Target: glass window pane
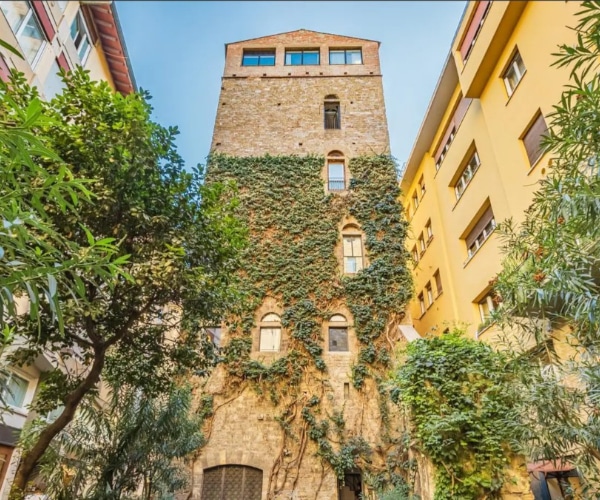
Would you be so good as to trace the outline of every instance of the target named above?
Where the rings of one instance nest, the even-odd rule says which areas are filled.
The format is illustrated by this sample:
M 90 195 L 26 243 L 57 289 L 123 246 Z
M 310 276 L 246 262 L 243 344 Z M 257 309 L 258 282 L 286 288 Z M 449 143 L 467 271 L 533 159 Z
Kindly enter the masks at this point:
M 347 50 L 346 53 L 346 64 L 362 64 L 362 57 L 361 50 Z
M 259 61 L 259 65 L 264 66 L 268 66 L 275 65 L 275 55 L 273 54 L 264 54 L 266 55 L 261 55 Z
M 319 63 L 319 52 L 317 51 L 305 51 L 303 55 L 303 63 L 306 65 L 318 65 Z
M 22 407 L 24 402 L 29 382 L 13 373 L 10 373 L 7 383 L 5 378 L 3 378 L 3 384 L 6 384 L 3 391 L 4 402 L 15 407 Z
M 355 274 L 358 270 L 357 265 L 357 261 L 355 257 L 350 256 L 344 258 L 345 266 L 345 270 L 344 268 L 345 273 L 350 274 Z
M 30 9 L 28 2 L 20 1 L 2 1 L 0 5 L 3 12 L 13 32 L 16 34 L 28 13 Z
M 291 65 L 292 63 L 292 57 L 293 53 L 289 52 L 286 52 L 285 55 L 285 65 Z
M 348 351 L 348 335 L 347 328 L 329 328 L 329 351 Z
M 43 90 L 45 98 L 49 100 L 56 96 L 57 94 L 61 93 L 65 85 L 59 73 L 59 67 L 55 59 L 52 63 L 49 73 L 44 83 Z
M 40 27 L 34 15 L 31 15 L 21 34 L 18 38 L 25 57 L 31 65 L 34 61 L 44 41 L 44 37 Z
M 257 66 L 258 64 L 258 56 L 254 55 L 244 55 L 243 58 L 242 65 L 245 66 Z
M 329 63 L 333 65 L 334 64 L 345 64 L 345 51 L 341 50 L 330 50 L 329 59 Z
M 344 178 L 344 164 L 342 163 L 329 163 L 329 178 L 332 179 L 339 180 Z
M 353 237 L 352 240 L 352 255 L 355 256 L 362 256 L 362 245 L 361 238 L 359 237 Z

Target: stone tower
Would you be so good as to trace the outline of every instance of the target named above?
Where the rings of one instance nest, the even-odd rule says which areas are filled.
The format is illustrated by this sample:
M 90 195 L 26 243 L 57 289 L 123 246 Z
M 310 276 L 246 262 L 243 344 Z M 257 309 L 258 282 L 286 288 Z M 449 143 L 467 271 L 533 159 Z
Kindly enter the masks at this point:
M 377 41 L 301 30 L 228 44 L 206 182 L 233 180 L 239 185 L 240 216 L 249 227 L 249 243 L 240 277 L 244 304 L 208 331 L 220 349 L 222 362 L 198 391 L 206 441 L 194 459 L 191 490 L 187 498 L 206 500 L 316 499 L 333 500 L 357 500 L 361 493 L 370 499 L 382 484 L 400 482 L 410 474 L 400 466 L 405 459 L 399 440 L 401 429 L 388 402 L 384 379 L 391 366 L 411 286 L 404 243 L 406 224 L 402 217 L 395 168 L 389 154 L 389 142 Z

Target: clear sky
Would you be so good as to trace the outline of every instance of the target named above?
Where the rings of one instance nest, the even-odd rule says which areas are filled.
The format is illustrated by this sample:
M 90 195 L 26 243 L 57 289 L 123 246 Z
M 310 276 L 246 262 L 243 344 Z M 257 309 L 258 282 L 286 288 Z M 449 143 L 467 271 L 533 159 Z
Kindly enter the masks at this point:
M 436 84 L 466 3 L 462 1 L 305 1 L 301 2 L 275 1 L 120 1 L 116 4 L 138 86 L 150 92 L 153 97 L 154 119 L 164 126 L 177 125 L 181 133 L 177 142 L 181 154 L 189 166 L 204 162 L 209 151 L 224 66 L 224 44 L 301 28 L 381 41 L 380 53 L 392 155 L 401 163 L 407 159 Z

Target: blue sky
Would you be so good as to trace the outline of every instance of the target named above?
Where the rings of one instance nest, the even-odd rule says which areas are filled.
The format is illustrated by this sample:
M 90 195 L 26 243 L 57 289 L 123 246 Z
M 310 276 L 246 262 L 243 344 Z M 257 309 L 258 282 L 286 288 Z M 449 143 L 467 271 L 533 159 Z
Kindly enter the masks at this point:
M 231 42 L 303 28 L 381 41 L 380 54 L 392 154 L 402 163 L 407 159 L 436 84 L 465 5 L 465 1 L 338 1 L 330 2 L 310 1 L 298 2 L 276 1 L 160 1 L 140 2 L 117 0 L 117 8 L 138 86 L 150 92 L 153 97 L 154 119 L 165 126 L 177 125 L 181 133 L 177 142 L 181 154 L 189 166 L 204 162 L 209 151 L 224 65 L 224 45 Z

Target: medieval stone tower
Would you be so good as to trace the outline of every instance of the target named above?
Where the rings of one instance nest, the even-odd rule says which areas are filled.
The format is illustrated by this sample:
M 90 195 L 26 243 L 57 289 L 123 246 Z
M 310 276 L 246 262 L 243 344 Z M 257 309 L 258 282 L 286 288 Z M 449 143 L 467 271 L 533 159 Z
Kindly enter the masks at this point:
M 193 464 L 192 483 L 188 498 L 208 500 L 314 499 L 353 500 L 372 497 L 381 484 L 402 483 L 404 454 L 401 444 L 401 427 L 388 400 L 384 379 L 391 368 L 395 348 L 402 337 L 399 327 L 412 289 L 403 242 L 407 229 L 398 200 L 397 174 L 391 160 L 377 41 L 301 30 L 226 44 L 226 58 L 206 182 L 234 180 L 238 188 L 239 216 L 248 226 L 249 242 L 240 276 L 241 301 L 238 309 L 208 330 L 220 349 L 221 364 L 198 392 L 206 440 Z

